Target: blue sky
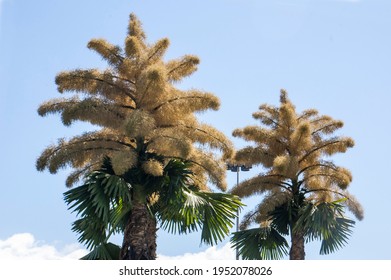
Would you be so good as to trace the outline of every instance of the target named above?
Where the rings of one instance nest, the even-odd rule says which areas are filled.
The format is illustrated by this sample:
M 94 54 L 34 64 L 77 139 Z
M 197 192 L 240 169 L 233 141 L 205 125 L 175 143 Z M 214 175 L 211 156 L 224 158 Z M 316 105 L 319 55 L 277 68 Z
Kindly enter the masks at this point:
M 87 125 L 79 123 L 69 128 L 63 127 L 58 116 L 40 118 L 36 111 L 41 102 L 59 96 L 53 79 L 59 71 L 77 68 L 105 67 L 99 56 L 85 48 L 91 38 L 105 38 L 113 43 L 121 45 L 125 36 L 129 13 L 135 13 L 142 22 L 150 43 L 165 36 L 172 41 L 166 59 L 193 53 L 201 58 L 199 71 L 178 86 L 185 88 L 196 88 L 216 93 L 222 104 L 220 111 L 204 113 L 199 118 L 230 135 L 233 129 L 256 123 L 250 116 L 261 103 L 278 104 L 279 90 L 284 87 L 299 111 L 310 108 L 344 121 L 345 125 L 340 134 L 352 137 L 357 144 L 354 148 L 334 158 L 337 163 L 351 170 L 354 178 L 350 190 L 365 208 L 365 219 L 357 223 L 349 244 L 335 254 L 328 256 L 318 256 L 319 244 L 307 245 L 307 259 L 391 259 L 391 248 L 387 235 L 391 230 L 389 221 L 391 190 L 388 180 L 391 154 L 389 147 L 391 76 L 391 2 L 384 0 L 275 0 L 271 1 L 253 0 L 173 1 L 129 0 L 105 1 L 101 0 L 67 1 L 51 0 L 0 0 L 0 125 L 1 169 L 0 221 L 0 257 L 15 254 L 28 254 L 27 250 L 57 250 L 55 254 L 46 254 L 47 258 L 72 255 L 68 250 L 78 241 L 69 224 L 75 219 L 62 200 L 67 170 L 56 175 L 35 171 L 35 160 L 46 146 L 55 142 L 57 138 L 76 135 L 91 128 Z M 209 257 L 213 255 L 232 257 L 225 241 L 213 250 L 205 246 L 200 246 L 198 233 L 187 236 L 175 236 L 159 232 L 158 253 L 165 256 L 195 255 Z M 237 176 L 233 173 L 226 173 L 230 186 L 235 184 Z M 260 172 L 259 168 L 243 174 L 242 179 Z M 243 147 L 243 141 L 232 138 L 237 148 Z M 257 199 L 251 199 L 246 202 L 250 209 Z M 16 250 L 15 245 L 24 243 L 25 247 Z

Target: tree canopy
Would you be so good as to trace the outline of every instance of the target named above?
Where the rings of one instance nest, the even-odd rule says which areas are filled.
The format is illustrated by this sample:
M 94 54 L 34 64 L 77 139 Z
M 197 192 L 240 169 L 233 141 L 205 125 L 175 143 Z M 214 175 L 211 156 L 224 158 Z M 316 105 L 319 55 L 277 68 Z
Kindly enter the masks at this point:
M 251 237 L 258 243 L 260 251 L 250 254 L 250 258 L 261 257 L 262 250 L 269 249 L 267 254 L 263 251 L 263 257 L 280 257 L 286 252 L 287 242 L 282 242 L 280 234 L 285 235 L 290 233 L 293 237 L 297 236 L 302 244 L 305 238 L 312 239 L 330 240 L 338 235 L 330 233 L 338 226 L 340 235 L 338 240 L 334 240 L 331 249 L 322 249 L 321 253 L 327 253 L 340 247 L 346 240 L 353 222 L 344 220 L 343 208 L 347 207 L 360 221 L 363 217 L 363 211 L 361 206 L 355 198 L 348 190 L 349 185 L 352 181 L 352 174 L 348 169 L 338 166 L 328 159 L 332 155 L 345 152 L 354 146 L 354 141 L 350 137 L 336 136 L 335 132 L 343 126 L 343 122 L 324 115 L 319 115 L 317 110 L 309 109 L 297 114 L 294 104 L 288 99 L 286 91 L 282 90 L 280 96 L 280 106 L 276 107 L 266 104 L 261 105 L 258 112 L 253 113 L 253 117 L 261 122 L 261 126 L 248 126 L 244 128 L 234 130 L 233 135 L 255 144 L 239 150 L 236 154 L 236 161 L 249 165 L 260 166 L 263 172 L 241 183 L 233 189 L 232 193 L 244 198 L 255 195 L 262 195 L 261 202 L 245 216 L 241 226 L 244 230 L 254 223 L 259 225 L 262 231 L 248 231 L 237 234 L 234 239 L 236 246 L 240 247 L 245 253 Z M 334 220 L 336 224 L 327 230 L 327 222 L 331 225 Z M 304 258 L 304 243 L 299 257 Z M 281 249 L 276 255 L 272 252 L 277 248 Z M 292 239 L 291 258 L 292 250 L 296 244 Z M 319 219 L 327 215 L 328 219 Z M 267 245 L 265 240 L 270 240 Z M 344 227 L 340 224 L 345 222 Z
M 196 71 L 199 60 L 196 56 L 188 55 L 165 62 L 163 58 L 170 42 L 166 37 L 152 44 L 148 44 L 140 22 L 135 15 L 131 13 L 124 48 L 112 44 L 103 39 L 93 39 L 88 44 L 88 48 L 98 53 L 110 66 L 106 69 L 77 69 L 59 73 L 55 80 L 60 93 L 71 92 L 73 97 L 51 99 L 40 106 L 38 111 L 41 116 L 60 112 L 64 126 L 68 126 L 77 121 L 88 122 L 101 128 L 95 131 L 82 134 L 70 139 L 59 139 L 57 144 L 47 147 L 36 162 L 37 170 L 47 169 L 53 174 L 65 167 L 75 168 L 66 181 L 67 186 L 71 186 L 86 174 L 102 166 L 104 156 L 110 156 L 116 174 L 124 174 L 128 169 L 139 165 L 146 173 L 157 176 L 162 174 L 164 163 L 150 155 L 158 155 L 164 160 L 175 158 L 183 159 L 193 163 L 192 168 L 199 187 L 205 190 L 208 180 L 222 190 L 226 189 L 224 160 L 232 156 L 233 146 L 225 135 L 213 127 L 198 121 L 195 114 L 207 110 L 217 110 L 220 104 L 219 99 L 213 94 L 195 89 L 187 90 L 178 89 L 175 84 Z
M 199 59 L 192 55 L 185 55 L 181 58 L 165 61 L 164 56 L 170 42 L 166 37 L 149 45 L 140 22 L 135 15 L 131 14 L 123 49 L 102 39 L 92 39 L 88 44 L 88 48 L 98 53 L 108 64 L 107 69 L 77 69 L 59 73 L 55 80 L 59 93 L 71 93 L 71 97 L 51 99 L 41 105 L 37 112 L 42 116 L 59 113 L 65 126 L 69 126 L 76 121 L 88 122 L 98 129 L 69 139 L 61 138 L 57 143 L 46 148 L 36 162 L 37 170 L 48 169 L 52 174 L 63 168 L 72 168 L 73 172 L 67 177 L 66 184 L 69 188 L 82 179 L 84 184 L 65 193 L 65 202 L 81 216 L 73 225 L 73 230 L 80 234 L 79 240 L 93 250 L 86 258 L 112 258 L 117 252 L 115 245 L 108 242 L 108 237 L 114 232 L 124 232 L 124 239 L 120 254 L 121 259 L 156 259 L 156 241 L 157 221 L 171 232 L 185 233 L 202 228 L 202 240 L 210 244 L 222 240 L 228 233 L 237 211 L 242 205 L 237 197 L 225 194 L 212 194 L 209 183 L 221 190 L 226 190 L 225 171 L 225 161 L 233 155 L 233 144 L 222 132 L 207 124 L 198 121 L 196 114 L 208 110 L 219 110 L 220 100 L 211 93 L 195 89 L 181 90 L 175 85 L 198 69 Z

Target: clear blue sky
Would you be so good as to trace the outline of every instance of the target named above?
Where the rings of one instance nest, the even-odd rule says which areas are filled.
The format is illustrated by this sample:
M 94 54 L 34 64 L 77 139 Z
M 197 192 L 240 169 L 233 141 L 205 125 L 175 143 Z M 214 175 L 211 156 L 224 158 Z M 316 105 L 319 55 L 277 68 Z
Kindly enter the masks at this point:
M 114 1 L 92 0 L 30 0 L 0 0 L 0 145 L 1 149 L 0 242 L 17 233 L 31 233 L 42 243 L 60 246 L 76 242 L 77 238 L 70 225 L 74 218 L 62 200 L 62 193 L 66 190 L 64 182 L 69 170 L 55 175 L 36 172 L 35 161 L 45 147 L 61 137 L 79 134 L 88 129 L 87 125 L 77 124 L 69 128 L 63 127 L 58 116 L 40 118 L 36 112 L 39 104 L 48 99 L 60 96 L 54 83 L 54 77 L 59 71 L 80 68 L 106 67 L 99 56 L 86 48 L 89 39 L 101 37 L 121 46 L 126 33 L 128 17 L 132 11 L 141 20 L 150 42 L 166 36 L 172 41 L 166 59 L 189 54 L 199 55 L 201 62 L 198 72 L 178 86 L 185 88 L 197 88 L 215 93 L 221 100 L 221 110 L 201 115 L 202 119 L 230 135 L 233 129 L 256 123 L 250 116 L 262 102 L 278 105 L 279 89 L 284 87 L 299 111 L 314 107 L 322 113 L 344 121 L 345 126 L 339 133 L 354 138 L 357 145 L 345 154 L 335 157 L 337 163 L 351 170 L 354 177 L 350 190 L 364 206 L 366 216 L 362 222 L 358 222 L 348 245 L 337 253 L 326 257 L 318 255 L 319 244 L 307 245 L 307 259 L 391 259 L 391 247 L 388 236 L 391 226 L 389 221 L 391 189 L 388 179 L 390 166 L 391 41 L 391 1 L 371 0 L 244 0 L 182 1 L 120 0 Z M 160 232 L 158 240 L 158 253 L 169 256 L 206 251 L 206 246 L 199 246 L 199 234 L 178 237 Z M 227 173 L 230 186 L 236 183 L 235 173 Z M 237 148 L 242 147 L 244 143 L 232 137 Z M 257 169 L 245 174 L 241 179 L 261 171 Z M 250 199 L 249 206 L 255 201 Z

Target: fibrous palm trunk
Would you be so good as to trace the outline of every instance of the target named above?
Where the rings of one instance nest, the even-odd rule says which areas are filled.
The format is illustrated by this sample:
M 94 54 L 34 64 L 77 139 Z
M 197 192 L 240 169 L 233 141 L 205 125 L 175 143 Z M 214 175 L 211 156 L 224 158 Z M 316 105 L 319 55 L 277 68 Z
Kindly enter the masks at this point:
M 305 244 L 304 233 L 300 230 L 294 230 L 298 221 L 299 217 L 299 213 L 304 201 L 304 195 L 300 191 L 298 183 L 298 178 L 292 181 L 292 185 L 293 201 L 292 201 L 290 230 L 291 236 L 291 246 L 289 256 L 290 254 L 290 260 L 305 260 Z
M 120 253 L 120 259 L 125 260 L 156 260 L 156 233 L 157 231 L 155 218 L 150 213 L 144 203 L 134 202 L 132 206 L 132 212 L 124 232 L 124 237 L 122 247 Z
M 298 231 L 294 231 L 291 235 L 291 247 L 289 255 L 290 255 L 290 260 L 304 260 L 305 258 L 305 252 L 304 243 L 305 245 L 304 235 L 302 232 Z

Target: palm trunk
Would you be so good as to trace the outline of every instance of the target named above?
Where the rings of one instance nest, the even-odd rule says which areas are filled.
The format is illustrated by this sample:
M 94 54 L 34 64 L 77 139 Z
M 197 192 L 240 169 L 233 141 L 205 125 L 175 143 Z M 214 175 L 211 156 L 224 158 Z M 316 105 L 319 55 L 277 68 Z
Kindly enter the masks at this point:
M 304 235 L 303 233 L 299 231 L 300 232 L 293 232 L 291 235 L 291 246 L 289 256 L 290 254 L 290 260 L 304 260 L 305 258 L 305 252 L 304 243 L 305 245 Z
M 131 216 L 125 228 L 123 242 L 120 254 L 120 259 L 125 260 L 156 260 L 156 233 L 157 231 L 155 218 L 150 213 L 144 203 L 134 201 L 132 208 Z
M 304 197 L 302 193 L 300 193 L 300 189 L 299 187 L 297 178 L 292 181 L 293 204 L 291 211 L 292 213 L 290 226 L 291 240 L 291 246 L 289 256 L 290 254 L 290 260 L 305 260 L 305 244 L 304 233 L 300 230 L 294 230 L 294 229 L 299 218 L 298 216 L 301 208 L 303 204 Z

